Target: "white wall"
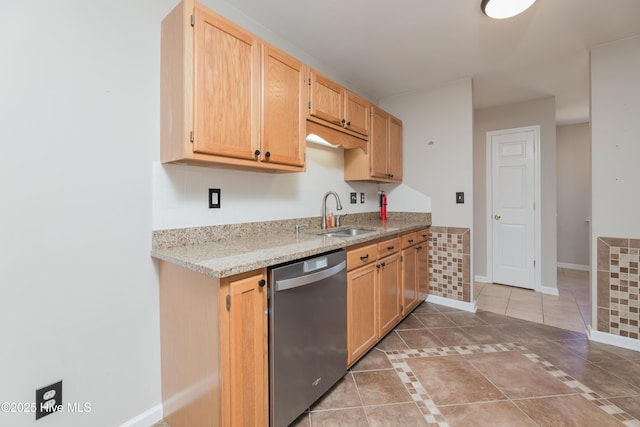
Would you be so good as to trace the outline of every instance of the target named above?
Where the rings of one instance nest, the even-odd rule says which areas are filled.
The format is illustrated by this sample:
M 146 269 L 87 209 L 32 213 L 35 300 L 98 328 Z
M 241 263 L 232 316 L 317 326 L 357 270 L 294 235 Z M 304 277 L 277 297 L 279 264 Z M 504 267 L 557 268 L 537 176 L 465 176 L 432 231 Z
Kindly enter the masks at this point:
M 588 268 L 589 264 L 589 248 L 591 189 L 591 171 L 590 158 L 591 152 L 589 123 L 557 126 L 557 208 L 558 212 L 557 227 L 557 239 L 558 263 L 567 267 Z
M 159 165 L 159 90 L 160 22 L 179 1 L 175 0 L 98 0 L 90 2 L 26 0 L 0 3 L 0 47 L 3 57 L 0 85 L 0 193 L 2 197 L 0 216 L 0 330 L 4 344 L 0 353 L 0 402 L 34 402 L 35 389 L 63 379 L 65 402 L 91 403 L 92 411 L 87 414 L 56 413 L 39 420 L 39 427 L 116 426 L 150 409 L 148 423 L 161 416 L 158 285 L 157 268 L 149 255 L 153 228 L 319 215 L 322 194 L 329 189 L 339 190 L 347 210 L 377 210 L 377 184 L 348 185 L 332 174 L 339 165 L 326 163 L 340 151 L 309 150 L 308 174 L 284 175 L 256 174 Z M 212 0 L 205 2 L 265 38 L 278 41 L 225 3 Z M 0 426 L 22 427 L 35 425 L 34 414 L 0 414 Z M 222 188 L 222 209 L 210 210 L 206 207 L 207 187 Z M 338 80 L 329 70 L 283 41 L 276 44 Z M 346 198 L 350 189 L 367 192 L 368 204 L 351 206 Z
M 322 200 L 325 193 L 330 190 L 337 191 L 344 210 L 336 211 L 333 197 L 328 198 L 327 207 L 340 215 L 374 211 L 378 210 L 378 185 L 370 183 L 346 183 L 343 178 L 343 148 L 333 149 L 309 144 L 307 148 L 307 169 L 306 173 L 280 174 L 194 166 L 154 163 L 153 229 L 163 229 L 248 222 L 318 216 L 322 214 Z M 208 188 L 221 188 L 221 209 L 208 209 Z M 358 192 L 357 204 L 350 204 L 349 192 Z M 360 192 L 365 192 L 365 204 L 360 204 Z
M 63 379 L 63 402 L 91 403 L 91 414 L 56 413 L 39 420 L 37 426 L 115 426 L 160 404 L 159 323 L 157 274 L 149 254 L 151 243 L 151 215 L 152 161 L 159 149 L 159 23 L 175 4 L 175 0 L 100 0 L 89 2 L 62 0 L 54 2 L 26 0 L 0 4 L 0 50 L 3 56 L 0 84 L 0 193 L 2 197 L 0 217 L 0 267 L 2 295 L 0 299 L 0 330 L 3 344 L 0 353 L 0 402 L 34 402 L 35 389 Z M 35 425 L 34 413 L 16 414 L 0 413 L 0 425 L 16 427 Z
M 541 201 L 541 224 L 542 232 L 541 241 L 542 259 L 540 263 L 542 287 L 557 287 L 556 211 L 556 142 L 555 97 L 547 97 L 530 101 L 502 106 L 477 109 L 474 113 L 474 174 L 473 183 L 475 195 L 474 215 L 475 263 L 476 275 L 485 276 L 487 271 L 487 244 L 486 221 L 487 217 L 486 192 L 486 133 L 490 131 L 528 126 L 540 125 Z
M 438 226 L 473 227 L 473 127 L 472 84 L 471 79 L 460 79 L 440 87 L 417 91 L 381 100 L 380 106 L 403 120 L 403 183 L 398 186 L 385 185 L 380 187 L 391 190 L 389 199 L 404 211 L 432 211 L 432 224 Z M 456 204 L 455 193 L 461 191 L 465 192 L 465 204 Z
M 640 36 L 604 45 L 592 49 L 591 62 L 592 200 L 591 259 L 597 261 L 597 238 L 601 236 L 640 239 L 640 226 L 638 221 L 640 209 L 640 200 L 638 186 L 640 179 L 640 79 Z M 591 262 L 592 299 L 596 301 L 597 277 L 597 262 Z M 593 325 L 597 325 L 594 305 Z

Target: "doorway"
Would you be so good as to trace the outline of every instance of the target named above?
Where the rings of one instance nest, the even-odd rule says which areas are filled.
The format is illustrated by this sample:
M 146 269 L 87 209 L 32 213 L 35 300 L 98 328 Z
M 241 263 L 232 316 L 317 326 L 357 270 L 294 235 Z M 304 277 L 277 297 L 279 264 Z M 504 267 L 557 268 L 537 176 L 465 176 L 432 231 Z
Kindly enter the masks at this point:
M 541 258 L 540 249 L 540 210 L 535 208 L 540 205 L 540 160 L 539 155 L 540 125 L 520 128 L 509 129 L 487 132 L 487 274 L 490 282 L 536 290 L 540 289 L 540 273 L 535 262 Z

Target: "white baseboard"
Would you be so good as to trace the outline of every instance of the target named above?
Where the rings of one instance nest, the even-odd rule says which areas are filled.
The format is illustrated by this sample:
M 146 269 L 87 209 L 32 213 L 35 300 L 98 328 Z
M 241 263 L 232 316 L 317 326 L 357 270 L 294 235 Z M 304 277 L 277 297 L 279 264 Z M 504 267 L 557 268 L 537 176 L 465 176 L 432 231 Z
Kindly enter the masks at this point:
M 544 294 L 556 296 L 559 296 L 559 292 L 557 288 L 546 286 L 541 286 L 539 290 L 539 292 L 543 293 Z
M 569 269 L 586 271 L 590 271 L 590 266 L 588 265 L 573 264 L 569 263 L 564 263 L 558 262 L 557 265 L 558 268 L 564 268 Z
M 475 302 L 471 303 L 460 301 L 450 299 L 433 295 L 428 295 L 426 299 L 427 302 L 433 303 L 450 307 L 470 312 L 475 313 L 477 309 Z
M 163 419 L 163 409 L 162 404 L 159 404 L 120 425 L 120 427 L 149 427 Z
M 590 326 L 587 332 L 589 339 L 596 342 L 613 345 L 619 347 L 637 351 L 640 351 L 640 340 L 620 336 L 613 334 L 593 330 Z
M 491 283 L 491 280 L 487 279 L 489 278 L 485 276 L 482 276 L 476 275 L 474 279 L 477 282 L 487 283 Z

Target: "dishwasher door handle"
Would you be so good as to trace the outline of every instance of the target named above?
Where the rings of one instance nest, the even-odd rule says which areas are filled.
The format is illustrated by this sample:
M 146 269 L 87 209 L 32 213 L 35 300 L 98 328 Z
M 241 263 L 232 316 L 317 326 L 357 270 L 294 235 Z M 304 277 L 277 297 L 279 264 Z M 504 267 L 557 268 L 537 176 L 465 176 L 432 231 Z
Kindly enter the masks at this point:
M 342 260 L 342 262 L 328 269 L 302 276 L 290 279 L 278 280 L 275 283 L 275 291 L 281 291 L 303 286 L 323 280 L 338 273 L 346 268 L 346 262 Z

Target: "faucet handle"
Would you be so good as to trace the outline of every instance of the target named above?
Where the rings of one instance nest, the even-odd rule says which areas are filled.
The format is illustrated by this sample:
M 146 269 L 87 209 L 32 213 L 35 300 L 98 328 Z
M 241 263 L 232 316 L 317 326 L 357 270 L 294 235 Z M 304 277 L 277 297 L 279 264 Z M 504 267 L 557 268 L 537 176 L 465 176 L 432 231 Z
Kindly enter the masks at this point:
M 295 227 L 295 233 L 298 234 L 301 228 L 308 227 L 308 224 L 296 224 Z
M 336 227 L 340 227 L 341 226 L 341 222 L 345 214 L 341 214 L 343 215 L 335 215 L 335 225 Z

